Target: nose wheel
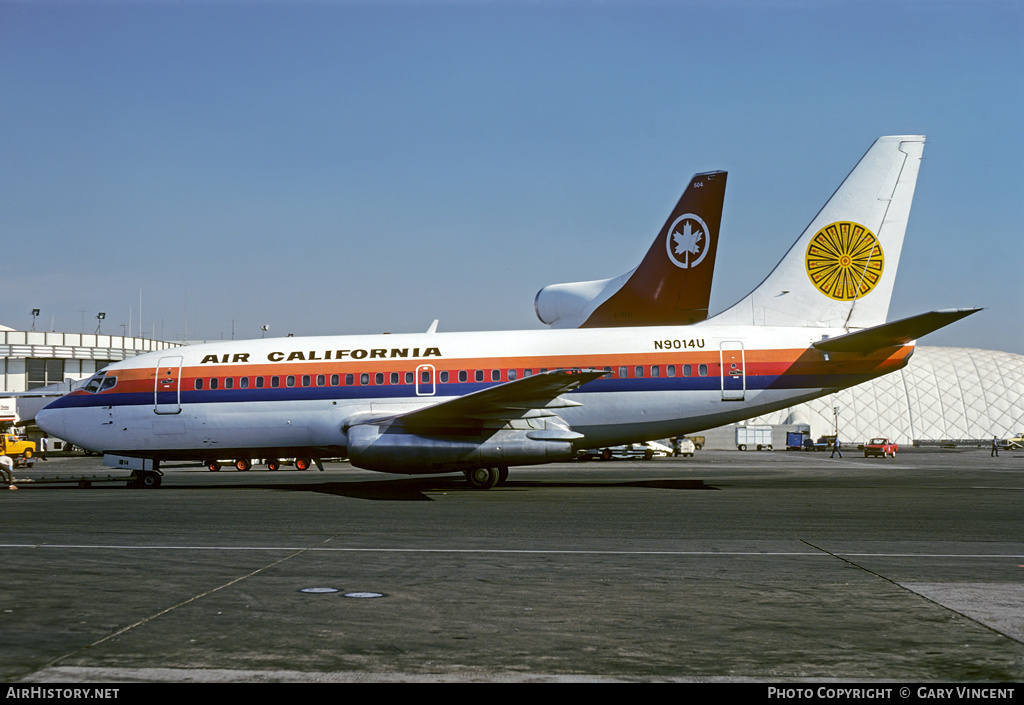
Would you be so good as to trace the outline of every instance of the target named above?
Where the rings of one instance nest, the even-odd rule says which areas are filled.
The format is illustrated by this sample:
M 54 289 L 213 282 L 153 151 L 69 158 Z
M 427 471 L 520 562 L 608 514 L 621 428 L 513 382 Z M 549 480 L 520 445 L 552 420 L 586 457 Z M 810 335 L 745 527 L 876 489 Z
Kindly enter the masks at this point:
M 509 471 L 507 467 L 500 467 L 496 468 L 479 468 L 465 472 L 467 482 L 473 489 L 489 489 L 504 484 L 507 480 Z

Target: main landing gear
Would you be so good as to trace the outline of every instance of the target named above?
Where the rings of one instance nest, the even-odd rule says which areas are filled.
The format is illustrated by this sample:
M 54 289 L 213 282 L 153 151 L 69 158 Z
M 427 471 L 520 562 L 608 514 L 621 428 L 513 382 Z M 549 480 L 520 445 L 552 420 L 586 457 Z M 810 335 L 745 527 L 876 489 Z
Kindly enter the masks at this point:
M 475 489 L 489 489 L 499 485 L 505 484 L 508 478 L 508 467 L 497 467 L 493 468 L 479 468 L 472 470 L 465 471 L 466 480 L 470 486 Z

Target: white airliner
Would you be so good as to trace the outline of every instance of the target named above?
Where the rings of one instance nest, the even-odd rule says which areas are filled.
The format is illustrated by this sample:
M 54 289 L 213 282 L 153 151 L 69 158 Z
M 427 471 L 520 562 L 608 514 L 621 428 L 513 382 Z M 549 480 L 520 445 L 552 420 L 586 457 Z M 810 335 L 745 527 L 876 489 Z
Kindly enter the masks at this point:
M 734 422 L 831 393 L 905 367 L 917 338 L 980 309 L 939 310 L 885 323 L 924 144 L 922 136 L 889 136 L 877 140 L 770 275 L 753 292 L 723 313 L 691 325 L 603 327 L 503 332 L 406 334 L 272 339 L 206 344 L 147 354 L 108 366 L 80 389 L 56 400 L 36 415 L 38 425 L 50 434 L 103 454 L 152 460 L 236 458 L 243 469 L 255 458 L 297 457 L 300 468 L 325 457 L 347 456 L 356 467 L 386 472 L 428 474 L 461 471 L 473 487 L 488 488 L 506 479 L 509 467 L 569 460 L 580 449 L 675 436 Z M 664 257 L 699 256 L 693 219 L 688 227 L 665 228 Z

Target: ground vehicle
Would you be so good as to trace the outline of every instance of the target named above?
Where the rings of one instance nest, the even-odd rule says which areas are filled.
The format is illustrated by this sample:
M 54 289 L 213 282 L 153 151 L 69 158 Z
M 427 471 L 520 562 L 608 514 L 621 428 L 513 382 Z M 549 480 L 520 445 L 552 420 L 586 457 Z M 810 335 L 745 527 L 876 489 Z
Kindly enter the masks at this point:
M 803 432 L 787 432 L 786 450 L 801 450 L 804 446 L 805 441 Z
M 1024 433 L 1018 433 L 1016 436 L 1005 440 L 1001 446 L 1007 449 L 1017 450 L 1024 449 Z
M 650 442 L 628 444 L 604 448 L 599 450 L 594 449 L 580 453 L 577 457 L 583 460 L 598 458 L 602 460 L 639 458 L 640 459 L 649 460 L 655 457 L 663 457 L 672 455 L 672 449 L 660 443 L 649 441 Z
M 204 463 L 210 472 L 218 472 L 222 467 L 227 466 L 233 467 L 240 472 L 246 472 L 252 469 L 253 463 L 259 463 L 261 460 L 252 460 L 248 458 L 241 458 L 232 460 L 207 459 Z M 265 462 L 268 470 L 273 471 L 280 470 L 283 464 L 292 464 L 291 461 L 285 461 L 275 458 L 267 458 Z M 314 460 L 307 458 L 295 458 L 294 463 L 295 469 L 304 471 L 313 466 Z
M 706 442 L 705 436 L 686 436 L 686 438 L 692 441 L 694 445 L 696 450 L 701 450 Z
M 814 441 L 810 449 L 816 451 L 827 451 L 831 450 L 837 437 L 834 435 L 818 437 L 817 441 Z
M 739 450 L 744 451 L 750 448 L 755 448 L 759 451 L 764 449 L 768 450 L 772 450 L 772 430 L 771 426 L 738 426 L 736 429 L 736 444 Z
M 15 459 L 15 462 L 20 465 L 23 462 L 31 461 L 36 452 L 36 444 L 25 437 L 15 434 L 5 433 L 0 435 L 0 450 L 3 454 Z
M 874 437 L 869 442 L 864 444 L 864 457 L 895 457 L 898 449 L 898 445 L 889 439 L 884 437 Z
M 677 455 L 681 455 L 687 457 L 693 457 L 696 449 L 696 444 L 689 438 L 684 437 L 684 438 L 679 439 L 676 443 L 677 448 L 673 451 Z

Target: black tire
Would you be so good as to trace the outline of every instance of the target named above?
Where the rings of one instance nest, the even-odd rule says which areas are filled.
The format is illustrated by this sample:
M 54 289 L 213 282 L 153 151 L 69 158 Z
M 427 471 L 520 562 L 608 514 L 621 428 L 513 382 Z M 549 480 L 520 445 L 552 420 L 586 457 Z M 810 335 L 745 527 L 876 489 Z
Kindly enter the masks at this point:
M 498 483 L 500 474 L 498 468 L 477 468 L 477 469 L 466 471 L 465 476 L 468 483 L 473 489 L 491 489 Z
M 145 489 L 152 489 L 159 488 L 162 483 L 162 478 L 160 474 L 155 472 L 145 471 L 139 475 L 137 482 L 137 487 Z

